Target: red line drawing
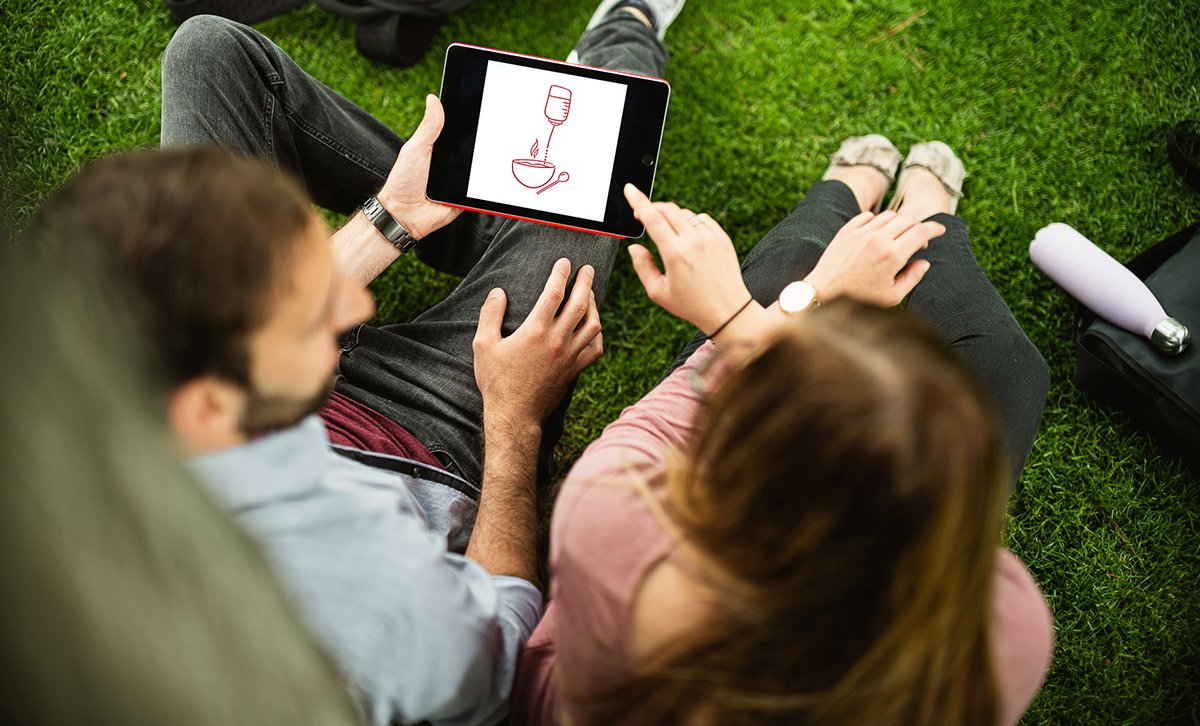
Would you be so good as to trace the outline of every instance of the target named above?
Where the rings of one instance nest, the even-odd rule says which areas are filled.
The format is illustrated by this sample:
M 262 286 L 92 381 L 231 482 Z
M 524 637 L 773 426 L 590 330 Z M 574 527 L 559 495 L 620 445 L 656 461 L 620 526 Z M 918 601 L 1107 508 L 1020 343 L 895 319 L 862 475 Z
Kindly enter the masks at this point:
M 557 166 L 547 160 L 554 131 L 568 119 L 573 93 L 565 87 L 552 84 L 549 89 L 543 113 L 551 127 L 545 144 L 542 149 L 542 158 L 538 160 L 539 142 L 536 138 L 529 150 L 530 158 L 512 160 L 512 172 L 515 179 L 525 187 L 538 190 L 538 194 L 559 183 L 567 182 L 571 176 L 564 171 L 555 176 Z
M 526 159 L 512 159 L 512 172 L 517 181 L 524 186 L 531 189 L 535 189 L 543 186 L 553 178 L 557 167 L 548 161 L 532 158 Z
M 554 130 L 566 120 L 569 114 L 572 97 L 572 92 L 564 87 L 556 85 L 551 85 L 544 110 L 544 114 L 552 126 L 546 144 L 545 152 L 548 153 Z
M 570 177 L 569 172 L 564 171 L 559 174 L 557 178 L 539 189 L 536 193 L 540 194 L 556 184 L 568 181 Z

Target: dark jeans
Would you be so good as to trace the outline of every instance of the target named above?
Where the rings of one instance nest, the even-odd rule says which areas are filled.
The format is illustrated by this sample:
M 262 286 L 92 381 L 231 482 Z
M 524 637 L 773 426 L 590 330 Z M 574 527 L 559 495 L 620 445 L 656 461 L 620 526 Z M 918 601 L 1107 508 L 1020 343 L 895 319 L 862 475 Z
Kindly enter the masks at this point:
M 946 226 L 946 232 L 915 257 L 931 261 L 931 268 L 909 297 L 907 309 L 925 320 L 946 345 L 972 368 L 992 395 L 1007 441 L 1015 484 L 1028 457 L 1039 426 L 1049 384 L 1049 372 L 1043 357 L 1029 340 L 976 261 L 962 218 L 941 213 L 930 218 Z M 741 268 L 750 293 L 764 306 L 772 304 L 786 285 L 809 274 L 838 230 L 860 211 L 849 187 L 839 181 L 822 181 L 812 186 L 802 202 L 749 252 Z M 707 339 L 699 332 L 686 346 L 668 371 L 675 369 Z
M 362 326 L 348 334 L 339 365 L 338 391 L 377 410 L 411 432 L 453 471 L 478 484 L 482 474 L 482 400 L 474 380 L 472 343 L 481 306 L 490 289 L 503 287 L 509 299 L 502 332 L 509 334 L 526 318 L 542 289 L 555 259 L 570 258 L 573 271 L 588 263 L 597 270 L 593 285 L 598 302 L 602 301 L 619 246 L 617 239 L 466 213 L 444 230 L 422 241 L 420 248 L 450 252 L 441 261 L 466 268 L 466 277 L 450 295 L 408 323 L 378 327 Z M 381 188 L 404 140 L 366 112 L 304 72 L 276 45 L 251 28 L 215 17 L 201 15 L 181 25 L 163 57 L 162 146 L 220 143 L 237 152 L 261 156 L 299 176 L 318 205 L 348 213 Z M 587 33 L 578 44 L 581 63 L 660 77 L 664 73 L 668 54 L 653 32 L 627 14 L 618 13 Z M 544 426 L 540 478 L 545 479 L 571 393 Z

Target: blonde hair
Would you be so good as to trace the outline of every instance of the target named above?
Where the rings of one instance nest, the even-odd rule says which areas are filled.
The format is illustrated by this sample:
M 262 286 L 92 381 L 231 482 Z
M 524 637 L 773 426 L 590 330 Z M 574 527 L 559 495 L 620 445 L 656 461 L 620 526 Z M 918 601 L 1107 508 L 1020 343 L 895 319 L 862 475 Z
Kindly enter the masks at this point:
M 989 644 L 991 586 L 1007 487 L 1002 438 L 988 400 L 972 375 L 914 317 L 840 301 L 782 329 L 762 350 L 726 377 L 703 410 L 690 447 L 667 467 L 665 510 L 684 537 L 720 575 L 708 581 L 722 604 L 720 614 L 652 664 L 641 664 L 634 676 L 605 699 L 595 723 L 623 719 L 675 722 L 698 717 L 718 723 L 994 723 L 999 712 Z

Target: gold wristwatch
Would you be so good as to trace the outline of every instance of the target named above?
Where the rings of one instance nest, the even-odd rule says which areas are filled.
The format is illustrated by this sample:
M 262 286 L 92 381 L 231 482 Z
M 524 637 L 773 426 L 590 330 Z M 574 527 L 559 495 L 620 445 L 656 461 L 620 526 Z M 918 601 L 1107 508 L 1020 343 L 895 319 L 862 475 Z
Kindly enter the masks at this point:
M 791 282 L 782 290 L 778 299 L 782 311 L 789 315 L 797 315 L 819 307 L 820 303 L 816 290 L 813 285 L 803 280 Z

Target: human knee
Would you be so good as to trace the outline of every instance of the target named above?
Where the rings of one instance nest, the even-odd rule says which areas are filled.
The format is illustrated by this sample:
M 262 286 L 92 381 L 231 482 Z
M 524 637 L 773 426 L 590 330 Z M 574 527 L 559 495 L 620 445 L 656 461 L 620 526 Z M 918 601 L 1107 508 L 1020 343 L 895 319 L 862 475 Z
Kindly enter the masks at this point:
M 162 58 L 162 72 L 165 84 L 167 79 L 180 77 L 184 73 L 197 77 L 205 77 L 205 66 L 229 57 L 239 52 L 241 40 L 239 30 L 242 26 L 228 19 L 211 15 L 198 15 L 188 19 L 178 28 L 168 44 Z
M 1009 346 L 1012 353 L 1015 370 L 1019 372 L 1021 377 L 1027 384 L 1027 388 L 1033 396 L 1043 400 L 1048 393 L 1050 382 L 1050 372 L 1047 362 L 1039 350 L 1019 327 L 1014 326 L 1015 330 L 1010 337 Z
M 996 328 L 988 337 L 990 345 L 994 347 L 995 355 L 991 358 L 1001 363 L 1006 370 L 1005 374 L 994 377 L 993 384 L 1002 390 L 993 391 L 1002 400 L 1022 411 L 1031 412 L 1036 411 L 1040 417 L 1050 387 L 1050 371 L 1044 357 L 1013 319 L 1004 325 L 997 324 Z

